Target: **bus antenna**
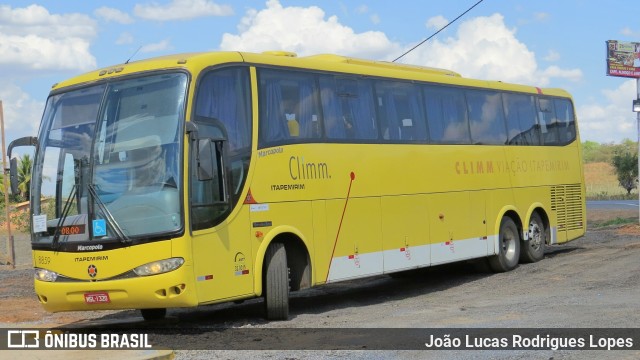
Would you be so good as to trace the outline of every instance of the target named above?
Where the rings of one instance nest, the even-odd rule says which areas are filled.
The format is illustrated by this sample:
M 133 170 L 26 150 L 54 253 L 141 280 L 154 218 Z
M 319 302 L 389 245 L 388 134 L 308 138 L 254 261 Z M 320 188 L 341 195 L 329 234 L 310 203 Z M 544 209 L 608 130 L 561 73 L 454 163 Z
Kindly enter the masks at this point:
M 133 57 L 137 54 L 142 47 L 142 46 L 143 45 L 139 46 L 135 52 L 126 60 L 124 64 L 128 64 Z

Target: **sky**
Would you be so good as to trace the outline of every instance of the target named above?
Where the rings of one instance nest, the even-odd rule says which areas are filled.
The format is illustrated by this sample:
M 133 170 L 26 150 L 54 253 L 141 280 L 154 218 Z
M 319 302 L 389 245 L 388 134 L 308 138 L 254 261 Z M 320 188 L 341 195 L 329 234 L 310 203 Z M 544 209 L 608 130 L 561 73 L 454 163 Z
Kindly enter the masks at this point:
M 329 53 L 375 60 L 391 61 L 434 33 L 477 2 L 477 0 L 412 0 L 298 1 L 276 0 L 146 0 L 126 1 L 43 0 L 34 2 L 6 0 L 0 6 L 0 99 L 3 103 L 7 142 L 22 136 L 35 136 L 51 85 L 84 72 L 121 63 L 132 57 L 136 60 L 176 53 L 225 50 L 259 52 L 270 50 L 292 51 L 301 56 Z M 398 62 L 451 69 L 467 77 L 565 89 L 573 95 L 582 139 L 604 143 L 618 143 L 625 139 L 637 140 L 637 114 L 632 112 L 632 100 L 638 96 L 636 79 L 606 76 L 606 40 L 640 42 L 640 20 L 636 10 L 638 1 L 624 0 L 593 1 L 589 0 L 486 0 Z

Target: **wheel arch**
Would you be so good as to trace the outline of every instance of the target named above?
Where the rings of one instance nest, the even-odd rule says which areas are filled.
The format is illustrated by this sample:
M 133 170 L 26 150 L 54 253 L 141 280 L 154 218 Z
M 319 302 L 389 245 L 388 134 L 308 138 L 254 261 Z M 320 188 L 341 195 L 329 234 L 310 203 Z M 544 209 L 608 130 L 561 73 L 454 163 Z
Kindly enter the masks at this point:
M 312 283 L 311 259 L 307 244 L 303 235 L 298 229 L 290 226 L 281 226 L 273 229 L 266 234 L 257 251 L 254 269 L 255 274 L 254 279 L 254 287 L 256 296 L 261 296 L 263 292 L 264 264 L 267 248 L 273 243 L 282 243 L 285 247 L 287 258 L 287 265 L 289 269 L 290 282 L 291 290 L 293 291 L 310 287 Z
M 495 234 L 494 239 L 494 244 L 493 251 L 488 255 L 498 254 L 499 244 L 498 246 L 501 222 L 504 217 L 508 217 L 512 219 L 516 225 L 519 234 L 522 238 L 523 230 L 523 223 L 519 213 L 517 209 L 513 206 L 504 206 L 499 213 L 494 224 L 494 229 L 493 234 Z

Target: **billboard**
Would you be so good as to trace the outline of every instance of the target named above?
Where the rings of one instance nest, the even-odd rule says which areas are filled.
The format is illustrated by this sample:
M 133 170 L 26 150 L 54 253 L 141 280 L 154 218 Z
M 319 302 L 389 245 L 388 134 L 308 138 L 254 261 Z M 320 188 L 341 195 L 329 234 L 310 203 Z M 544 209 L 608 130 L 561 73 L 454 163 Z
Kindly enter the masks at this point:
M 627 42 L 612 40 L 606 41 L 607 47 L 607 75 L 612 76 L 640 78 L 640 42 Z

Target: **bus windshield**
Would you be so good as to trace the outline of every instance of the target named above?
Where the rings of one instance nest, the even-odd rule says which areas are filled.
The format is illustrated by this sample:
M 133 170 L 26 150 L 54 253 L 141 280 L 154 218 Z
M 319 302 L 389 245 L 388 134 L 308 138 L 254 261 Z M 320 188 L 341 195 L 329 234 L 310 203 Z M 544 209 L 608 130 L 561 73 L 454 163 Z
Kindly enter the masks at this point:
M 129 242 L 133 240 L 169 235 L 181 231 L 183 225 L 180 195 L 181 183 L 180 158 L 187 77 L 185 73 L 171 73 L 110 82 L 52 95 L 48 100 L 43 117 L 34 169 L 34 179 L 40 179 L 33 184 L 31 195 L 33 211 L 32 238 L 35 243 L 50 243 L 54 246 L 76 242 L 95 241 Z

